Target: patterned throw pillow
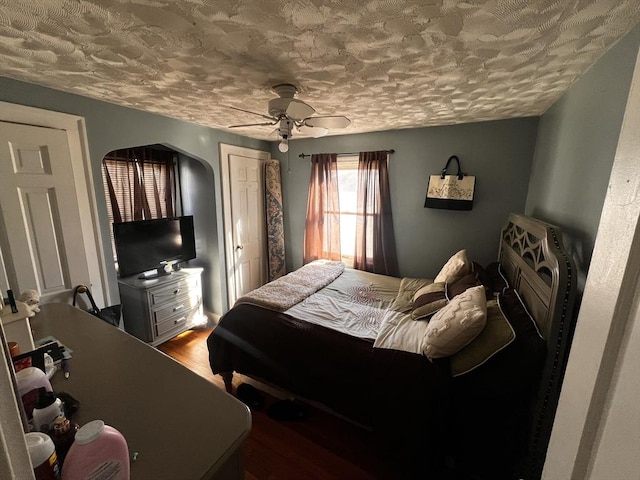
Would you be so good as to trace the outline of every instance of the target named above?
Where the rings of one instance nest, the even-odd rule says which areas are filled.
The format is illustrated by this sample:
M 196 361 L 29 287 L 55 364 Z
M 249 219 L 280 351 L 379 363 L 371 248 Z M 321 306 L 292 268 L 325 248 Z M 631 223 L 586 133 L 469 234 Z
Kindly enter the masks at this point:
M 478 286 L 469 289 L 457 296 L 446 306 L 437 312 L 431 319 L 426 329 L 424 354 L 431 358 L 438 358 L 451 356 L 459 351 L 477 337 L 485 326 L 487 319 L 487 305 L 484 287 Z
M 452 283 L 460 279 L 472 271 L 472 263 L 468 258 L 466 250 L 464 249 L 454 254 L 445 264 L 434 280 L 434 284 L 436 282 Z

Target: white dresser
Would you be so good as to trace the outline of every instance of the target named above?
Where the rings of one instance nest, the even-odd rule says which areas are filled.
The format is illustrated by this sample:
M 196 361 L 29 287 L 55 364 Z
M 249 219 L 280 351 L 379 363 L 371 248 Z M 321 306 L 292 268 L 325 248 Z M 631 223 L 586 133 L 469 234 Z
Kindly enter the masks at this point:
M 122 312 L 125 330 L 129 333 L 154 346 L 159 344 L 206 320 L 203 314 L 201 276 L 203 268 L 184 268 L 171 274 L 149 279 L 141 279 L 135 276 L 119 279 L 119 289 L 122 306 Z

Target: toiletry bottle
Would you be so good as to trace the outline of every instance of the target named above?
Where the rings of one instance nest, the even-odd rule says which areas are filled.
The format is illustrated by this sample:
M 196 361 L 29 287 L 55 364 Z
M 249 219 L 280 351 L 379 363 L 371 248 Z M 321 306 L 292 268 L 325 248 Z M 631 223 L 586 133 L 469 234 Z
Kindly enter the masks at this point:
M 130 470 L 128 446 L 124 437 L 118 430 L 105 424 L 102 420 L 94 420 L 84 425 L 76 432 L 75 439 L 68 452 L 62 468 L 62 479 L 67 480 L 101 479 L 118 480 L 130 480 Z
M 18 392 L 21 398 L 25 412 L 29 420 L 32 418 L 33 410 L 37 403 L 39 395 L 39 388 L 44 387 L 46 391 L 52 392 L 51 385 L 45 373 L 37 367 L 28 367 L 21 370 L 16 373 L 16 380 L 18 387 Z
M 36 480 L 56 480 L 60 479 L 60 470 L 54 444 L 51 438 L 44 433 L 40 432 L 25 433 L 25 439 L 29 455 Z
M 62 466 L 69 450 L 74 441 L 76 433 L 79 427 L 78 424 L 69 421 L 64 415 L 60 415 L 54 420 L 53 425 L 49 432 L 50 435 L 54 443 L 60 465 Z
M 12 358 L 20 354 L 21 353 L 19 344 L 17 342 L 13 341 L 9 341 L 8 343 L 9 351 L 10 349 L 10 354 Z M 2 302 L 0 299 L 0 306 Z
M 47 391 L 45 387 L 41 387 L 39 390 L 38 401 L 32 413 L 34 429 L 37 431 L 41 431 L 48 433 L 50 428 L 57 417 L 64 414 L 62 401 L 56 397 L 55 393 L 51 391 Z

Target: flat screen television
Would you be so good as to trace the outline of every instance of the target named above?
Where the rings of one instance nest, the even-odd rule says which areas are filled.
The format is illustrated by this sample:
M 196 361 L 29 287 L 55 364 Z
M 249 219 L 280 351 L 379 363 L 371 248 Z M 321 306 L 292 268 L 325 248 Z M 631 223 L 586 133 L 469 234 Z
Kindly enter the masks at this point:
M 193 216 L 181 216 L 177 217 L 125 222 L 113 224 L 114 237 L 120 277 L 125 277 L 146 272 L 151 272 L 157 269 L 159 274 L 166 273 L 164 268 L 167 263 L 176 264 L 195 258 L 196 256 Z

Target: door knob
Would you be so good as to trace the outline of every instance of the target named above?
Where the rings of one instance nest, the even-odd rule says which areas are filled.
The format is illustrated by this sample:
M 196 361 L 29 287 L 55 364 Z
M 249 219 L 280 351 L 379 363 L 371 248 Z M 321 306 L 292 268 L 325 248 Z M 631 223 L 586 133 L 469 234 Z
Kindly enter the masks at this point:
M 241 250 L 243 249 L 243 245 L 238 245 L 236 248 L 236 250 Z

